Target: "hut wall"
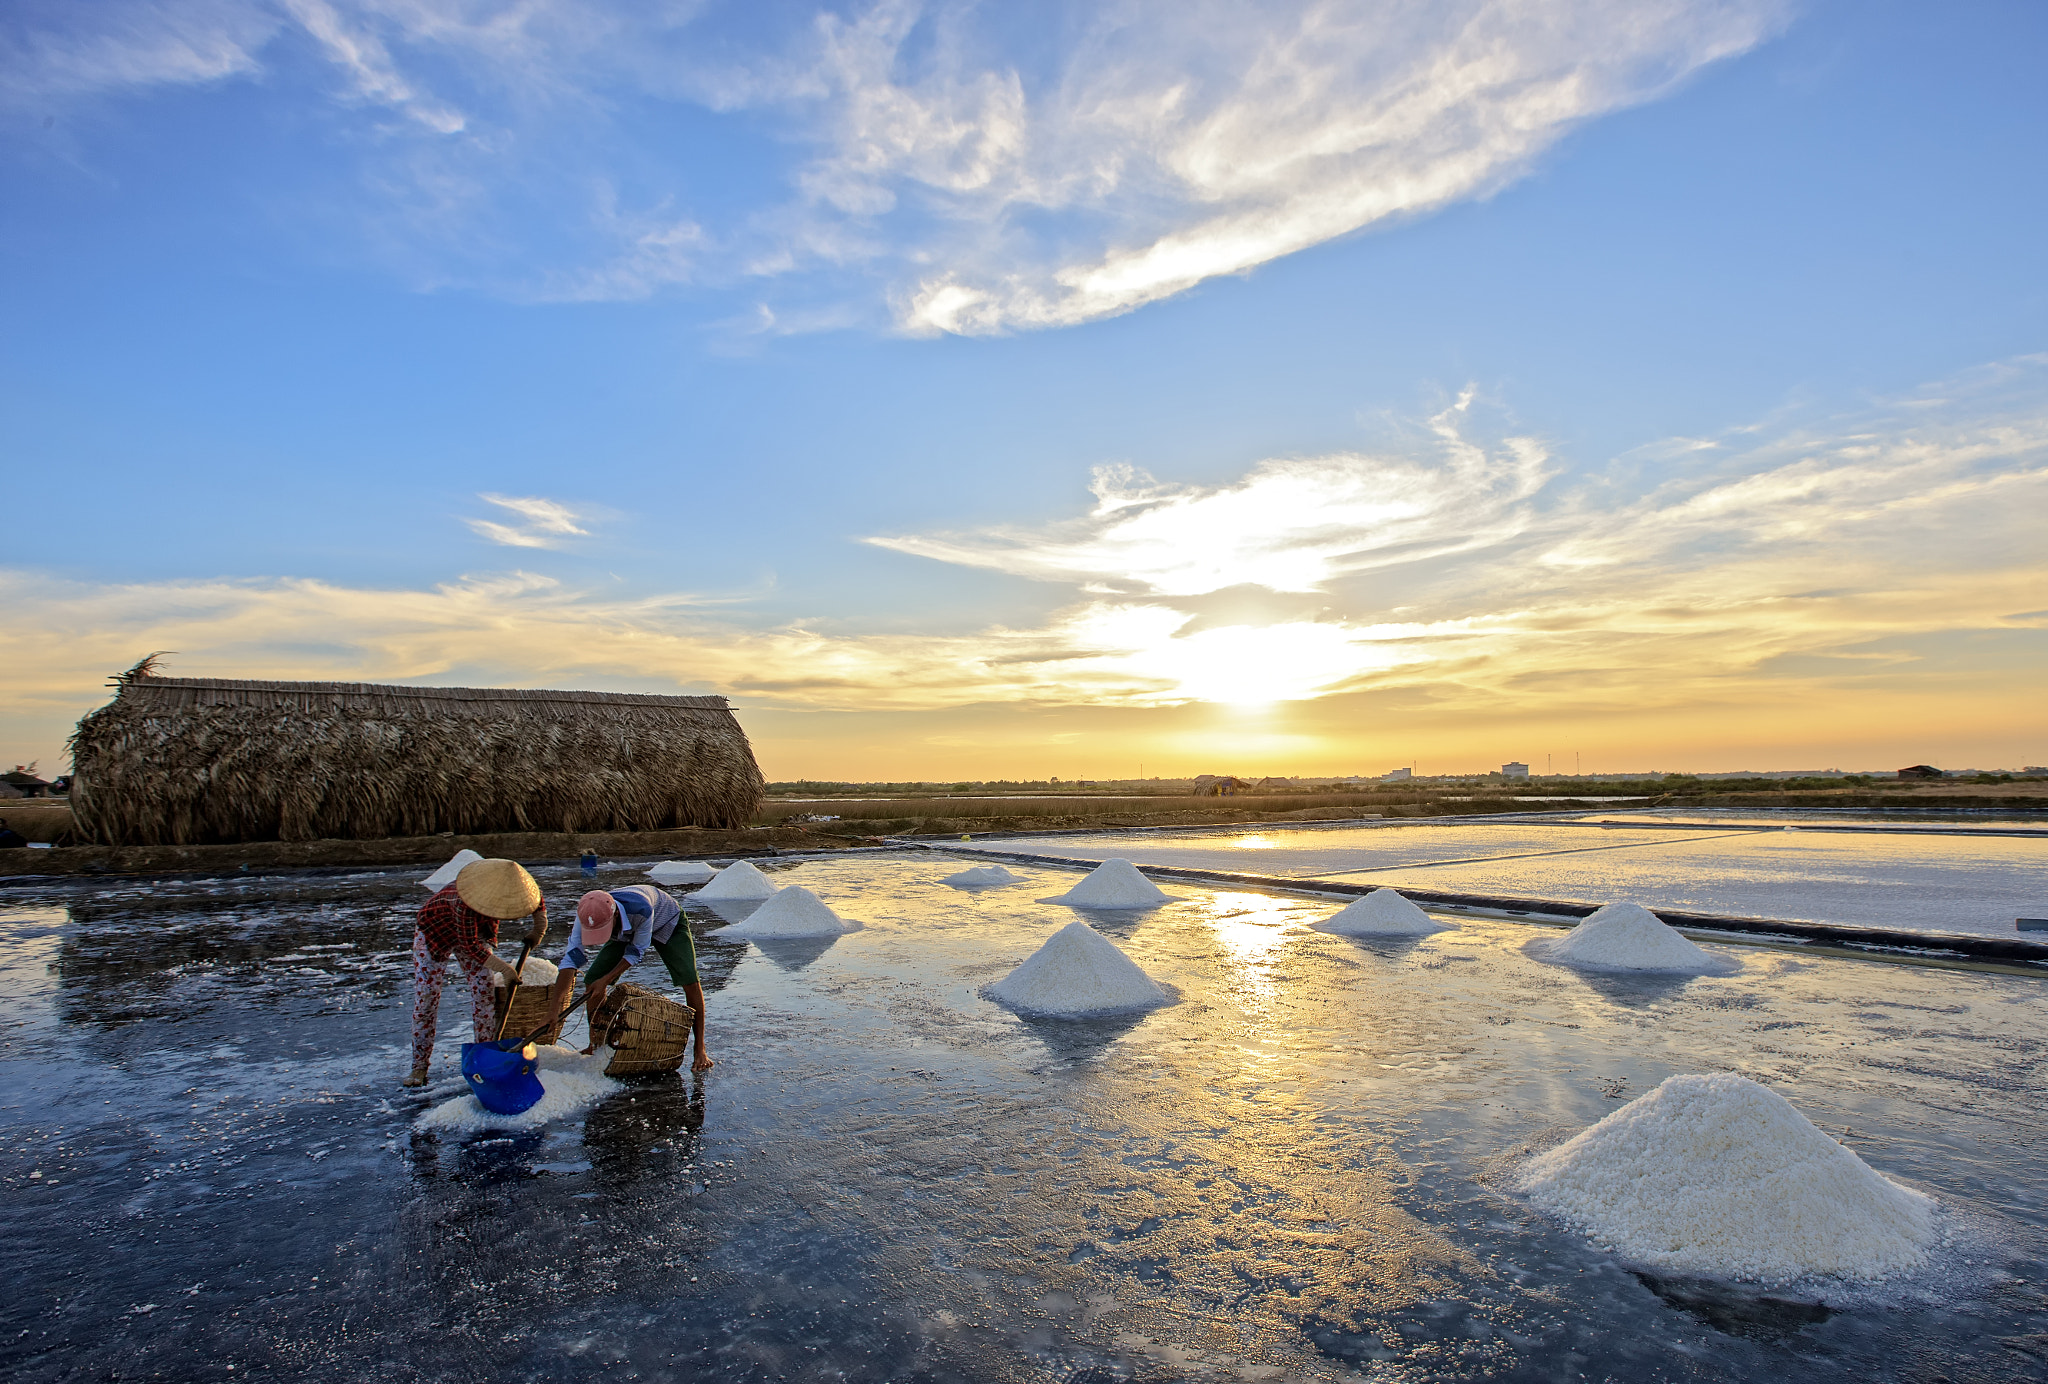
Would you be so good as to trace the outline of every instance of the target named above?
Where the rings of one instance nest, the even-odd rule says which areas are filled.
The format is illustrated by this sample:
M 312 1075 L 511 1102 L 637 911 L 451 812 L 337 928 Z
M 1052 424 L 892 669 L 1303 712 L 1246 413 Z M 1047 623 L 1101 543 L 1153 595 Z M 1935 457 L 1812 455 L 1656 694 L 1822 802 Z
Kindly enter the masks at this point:
M 743 826 L 758 808 L 763 782 L 746 736 L 723 697 L 180 679 L 132 673 L 119 680 L 116 699 L 82 719 L 71 742 L 75 772 L 71 802 L 81 831 L 104 845 L 145 845 L 525 831 L 614 831 Z

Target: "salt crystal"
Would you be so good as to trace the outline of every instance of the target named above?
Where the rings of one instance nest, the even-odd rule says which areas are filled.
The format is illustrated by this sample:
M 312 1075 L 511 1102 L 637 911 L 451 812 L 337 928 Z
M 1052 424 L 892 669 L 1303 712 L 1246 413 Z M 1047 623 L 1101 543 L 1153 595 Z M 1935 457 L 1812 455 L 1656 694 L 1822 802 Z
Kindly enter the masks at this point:
M 611 1048 L 601 1047 L 588 1058 L 570 1045 L 558 1044 L 538 1047 L 537 1073 L 545 1094 L 535 1105 L 513 1116 L 488 1111 L 471 1093 L 455 1097 L 423 1113 L 414 1123 L 415 1130 L 459 1135 L 486 1131 L 535 1128 L 554 1120 L 572 1118 L 624 1086 L 602 1074 L 614 1054 Z
M 548 986 L 554 984 L 559 974 L 557 964 L 536 956 L 529 956 L 520 970 L 520 982 L 522 986 Z M 505 986 L 505 977 L 500 973 L 493 973 L 493 985 L 499 989 Z
M 1109 908 L 1144 908 L 1168 902 L 1171 898 L 1143 875 L 1126 859 L 1114 858 L 1105 861 L 1066 893 L 1040 902 L 1065 904 L 1078 907 Z
M 1312 925 L 1315 930 L 1350 936 L 1421 936 L 1448 929 L 1455 925 L 1435 920 L 1393 888 L 1378 888 L 1349 904 L 1328 918 Z
M 768 900 L 744 919 L 721 930 L 719 936 L 760 939 L 833 936 L 862 929 L 862 923 L 843 919 L 811 891 L 801 886 L 791 886 L 775 892 Z
M 700 899 L 764 899 L 774 894 L 777 889 L 764 873 L 748 861 L 740 860 L 718 872 L 695 896 Z
M 431 891 L 437 892 L 453 883 L 463 867 L 484 858 L 477 852 L 466 848 L 457 852 L 447 863 L 420 881 L 421 885 Z
M 646 870 L 646 876 L 658 883 L 673 884 L 701 883 L 712 879 L 717 872 L 709 865 L 696 861 L 664 861 Z
M 1671 929 L 1648 910 L 1634 903 L 1613 903 L 1589 915 L 1560 940 L 1542 939 L 1529 944 L 1529 953 L 1547 961 L 1595 967 L 1694 974 L 1727 973 L 1740 967 L 1733 959 L 1714 956 Z
M 1893 1182 L 1818 1128 L 1782 1097 L 1746 1077 L 1724 1074 L 1674 1076 L 1568 1142 L 1528 1162 L 1518 1183 L 1535 1205 L 1577 1225 L 1632 1262 L 1680 1273 L 1776 1282 L 1818 1274 L 1866 1280 L 1888 1277 L 1922 1265 L 1934 1233 L 1934 1201 Z
M 1013 873 L 999 865 L 970 868 L 946 877 L 941 882 L 950 885 L 969 888 L 1007 885 L 1023 881 L 1025 877 Z
M 1171 996 L 1107 938 L 1079 920 L 1065 925 L 1014 971 L 983 991 L 988 997 L 1024 1013 L 1055 1017 L 1073 1017 L 1140 1010 L 1171 1002 Z

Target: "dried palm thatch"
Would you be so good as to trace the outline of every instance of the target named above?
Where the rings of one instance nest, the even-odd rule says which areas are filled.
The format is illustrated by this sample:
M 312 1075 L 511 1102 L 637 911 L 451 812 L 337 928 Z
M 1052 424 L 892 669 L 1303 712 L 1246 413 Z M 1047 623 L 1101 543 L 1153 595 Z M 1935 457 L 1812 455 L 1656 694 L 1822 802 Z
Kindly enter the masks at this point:
M 443 833 L 636 831 L 690 826 L 739 828 L 757 809 L 763 782 L 746 737 L 723 697 L 168 678 L 156 675 L 154 655 L 114 679 L 115 699 L 82 719 L 70 743 L 75 768 L 71 801 L 82 835 L 105 845 L 177 845 L 259 840 L 368 839 Z
M 590 1020 L 591 1032 L 615 1051 L 605 1070 L 605 1076 L 650 1075 L 678 1070 L 687 1052 L 695 1017 L 693 1009 L 634 983 L 621 983 L 612 988 Z

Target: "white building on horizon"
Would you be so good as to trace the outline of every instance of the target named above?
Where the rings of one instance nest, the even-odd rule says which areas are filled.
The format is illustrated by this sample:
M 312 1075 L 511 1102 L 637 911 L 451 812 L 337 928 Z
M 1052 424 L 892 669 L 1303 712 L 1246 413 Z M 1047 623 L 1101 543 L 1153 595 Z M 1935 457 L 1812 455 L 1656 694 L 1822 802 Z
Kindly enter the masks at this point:
M 1529 779 L 1529 765 L 1519 762 L 1510 762 L 1502 765 L 1500 771 L 1503 778 L 1510 779 Z

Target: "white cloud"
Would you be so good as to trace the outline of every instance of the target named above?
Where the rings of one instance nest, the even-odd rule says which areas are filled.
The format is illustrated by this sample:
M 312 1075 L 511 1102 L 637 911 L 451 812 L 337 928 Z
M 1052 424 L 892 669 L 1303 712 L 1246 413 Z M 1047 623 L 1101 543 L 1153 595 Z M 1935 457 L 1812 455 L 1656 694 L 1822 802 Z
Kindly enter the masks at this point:
M 1166 486 L 1127 466 L 1099 467 L 1093 487 L 1098 502 L 1087 517 L 1043 530 L 1000 528 L 974 534 L 876 538 L 868 541 L 899 551 L 1029 577 L 1146 594 L 1191 597 L 1249 584 L 1280 592 L 1319 591 L 1337 577 L 1393 563 L 1413 563 L 1501 543 L 1531 522 L 1527 504 L 1548 477 L 1547 453 L 1533 438 L 1509 438 L 1492 452 L 1466 441 L 1456 429 L 1471 400 L 1470 393 L 1431 422 L 1438 444 L 1435 456 L 1399 457 L 1352 454 L 1262 461 L 1237 483 L 1220 487 Z
M 589 530 L 582 525 L 593 516 L 573 509 L 559 502 L 538 497 L 513 497 L 483 492 L 480 498 L 519 517 L 522 523 L 510 525 L 479 518 L 468 518 L 463 521 L 477 533 L 495 543 L 507 546 L 534 548 L 557 548 L 565 538 L 588 535 Z
M 1472 442 L 1469 405 L 1440 415 L 1432 447 L 1408 458 L 1274 459 L 1223 486 L 1105 483 L 1089 513 L 1070 522 L 892 546 L 1070 586 L 1074 600 L 1038 625 L 928 635 L 793 623 L 758 628 L 733 606 L 683 594 L 631 600 L 526 574 L 466 578 L 424 590 L 369 589 L 301 579 L 97 585 L 0 572 L 0 658 L 19 671 L 0 706 L 48 719 L 148 649 L 183 650 L 182 668 L 209 675 L 712 689 L 749 705 L 811 710 L 926 711 L 976 704 L 1144 708 L 1190 703 L 1307 700 L 1355 690 L 1402 694 L 1443 714 L 1545 713 L 1636 717 L 1663 708 L 1782 701 L 1786 666 L 1804 663 L 1818 706 L 1842 680 L 1934 680 L 1951 703 L 2005 674 L 1927 655 L 1926 640 L 1966 632 L 2039 673 L 2039 594 L 2048 584 L 2036 517 L 2048 508 L 2048 414 L 2039 401 L 2046 360 L 2014 363 L 2000 389 L 1951 388 L 1949 402 L 1758 436 L 1746 428 L 1681 450 L 1649 489 L 1548 479 L 1540 448 Z M 589 516 L 551 499 L 486 496 L 519 521 L 504 528 L 542 544 L 587 532 Z
M 1519 176 L 1577 124 L 1662 94 L 1703 66 L 1754 47 L 1777 25 L 1787 0 L 1083 0 L 1019 14 L 962 0 L 890 0 L 753 26 L 732 10 L 690 4 L 627 8 L 567 0 L 215 0 L 118 0 L 104 7 L 43 6 L 17 22 L 0 62 L 17 92 L 110 94 L 264 73 L 287 101 L 306 100 L 292 56 L 312 42 L 340 83 L 314 87 L 338 121 L 361 121 L 362 245 L 402 263 L 422 283 L 464 282 L 524 298 L 627 298 L 693 283 L 764 279 L 805 302 L 784 319 L 845 320 L 821 295 L 882 307 L 907 331 L 977 333 L 1062 326 L 1111 316 L 1359 230 L 1491 192 Z M 781 147 L 769 171 L 722 172 L 645 113 L 674 103 L 710 107 L 756 147 Z M 413 140 L 396 139 L 389 112 L 403 113 Z

